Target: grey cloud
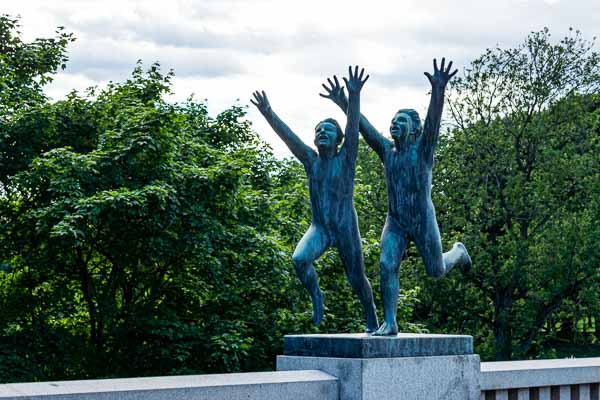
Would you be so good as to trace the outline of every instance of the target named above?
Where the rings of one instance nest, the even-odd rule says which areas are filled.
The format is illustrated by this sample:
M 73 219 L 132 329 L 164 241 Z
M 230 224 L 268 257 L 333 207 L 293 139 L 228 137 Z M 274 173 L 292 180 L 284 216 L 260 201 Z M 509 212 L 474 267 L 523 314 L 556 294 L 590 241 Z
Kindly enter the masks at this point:
M 135 42 L 124 41 L 83 39 L 72 46 L 70 60 L 67 67 L 67 72 L 74 73 L 80 73 L 95 81 L 122 79 L 130 73 L 139 58 L 147 65 L 159 61 L 164 70 L 173 69 L 177 76 L 186 77 L 192 76 L 215 77 L 232 75 L 244 73 L 245 69 L 235 54 L 225 50 L 168 48 L 151 48 L 139 46 Z
M 55 17 L 61 24 L 83 36 L 103 37 L 118 40 L 144 42 L 164 46 L 198 49 L 227 49 L 242 52 L 268 55 L 287 50 L 299 50 L 316 42 L 322 43 L 334 41 L 333 36 L 322 32 L 316 24 L 306 24 L 297 28 L 293 33 L 284 34 L 275 30 L 264 30 L 235 25 L 227 18 L 235 9 L 235 5 L 241 3 L 253 3 L 249 0 L 208 0 L 201 3 L 191 2 L 185 7 L 186 17 L 176 21 L 169 21 L 140 7 L 136 8 L 137 21 L 117 15 L 109 17 L 98 16 L 91 20 L 81 20 L 75 15 L 67 13 L 55 13 Z M 223 27 L 217 30 L 213 27 L 218 23 Z
M 448 60 L 452 59 L 456 67 L 461 68 L 469 58 L 456 51 L 447 51 L 443 54 L 436 54 L 437 49 L 425 48 L 415 54 L 413 52 L 402 55 L 402 48 L 398 50 L 398 54 L 391 57 L 386 57 L 387 62 L 382 59 L 368 59 L 362 55 L 361 48 L 354 45 L 352 40 L 342 40 L 337 42 L 317 44 L 311 47 L 305 47 L 301 53 L 294 52 L 287 55 L 291 69 L 296 72 L 315 76 L 323 80 L 332 74 L 341 75 L 346 75 L 348 65 L 358 63 L 366 68 L 371 77 L 369 84 L 390 89 L 409 86 L 414 86 L 418 87 L 427 85 L 427 80 L 423 73 L 432 70 L 432 60 L 435 56 L 439 59 L 445 55 Z
M 446 59 L 446 66 L 452 60 L 452 70 L 458 69 L 459 76 L 464 69 L 478 53 L 470 54 L 464 51 L 449 49 L 443 53 L 434 51 L 438 49 L 424 49 L 417 59 L 414 58 L 405 62 L 399 62 L 395 65 L 389 68 L 392 72 L 378 74 L 372 83 L 389 88 L 403 87 L 408 86 L 429 88 L 429 84 L 424 72 L 433 72 L 433 58 L 437 59 L 439 66 L 443 57 Z
M 297 33 L 295 40 L 298 45 L 303 47 L 301 52 L 296 46 L 282 54 L 287 63 L 286 67 L 295 72 L 305 74 L 312 75 L 343 74 L 349 64 L 354 64 L 357 62 L 359 49 L 356 47 L 351 39 L 343 36 L 333 37 L 323 33 L 313 32 Z
M 600 32 L 597 22 L 597 16 L 600 12 L 600 2 L 593 0 L 550 4 L 544 0 L 508 0 L 489 2 L 474 0 L 465 0 L 459 8 L 450 2 L 432 0 L 431 8 L 438 8 L 434 17 L 422 20 L 413 26 L 392 25 L 366 32 L 363 36 L 380 44 L 387 44 L 392 48 L 411 48 L 418 54 L 427 54 L 427 58 L 444 55 L 459 60 L 461 65 L 465 65 L 489 48 L 500 47 L 513 47 L 523 42 L 529 33 L 548 27 L 557 41 L 567 34 L 569 26 L 581 30 L 585 38 L 590 39 L 594 36 L 598 36 Z
M 542 0 L 508 0 L 489 2 L 467 0 L 462 2 L 460 7 L 450 2 L 432 0 L 427 6 L 437 10 L 435 14 L 426 14 L 429 18 L 419 18 L 419 23 L 409 26 L 400 24 L 383 27 L 364 33 L 371 40 L 400 48 L 408 47 L 430 55 L 443 54 L 468 62 L 483 53 L 486 48 L 501 47 L 512 47 L 522 42 L 530 32 L 540 30 L 545 26 L 549 27 L 555 38 L 559 39 L 568 33 L 569 26 L 580 29 L 587 38 L 591 38 L 600 32 L 596 21 L 600 8 L 600 4 L 596 0 L 551 4 Z
M 152 43 L 156 45 L 196 49 L 232 49 L 237 51 L 268 54 L 279 49 L 286 47 L 287 40 L 273 32 L 266 32 L 246 30 L 229 33 L 218 33 L 204 27 L 200 19 L 197 25 L 192 26 L 183 23 L 179 24 L 163 21 L 157 18 L 148 17 L 136 22 L 117 19 L 98 18 L 90 22 L 83 22 L 66 17 L 64 24 L 68 27 L 89 36 L 102 36 L 118 40 L 126 40 Z
M 439 59 L 443 56 L 453 61 L 453 66 L 459 69 L 459 74 L 476 58 L 482 54 L 486 48 L 503 47 L 513 47 L 523 42 L 529 33 L 548 26 L 556 41 L 568 34 L 568 28 L 571 22 L 577 21 L 586 39 L 591 39 L 599 29 L 592 24 L 591 3 L 560 8 L 569 8 L 563 13 L 556 13 L 552 6 L 538 1 L 512 3 L 519 10 L 506 10 L 508 2 L 494 5 L 490 3 L 479 2 L 465 12 L 464 9 L 448 10 L 448 14 L 440 13 L 443 17 L 426 21 L 405 31 L 400 27 L 391 27 L 382 31 L 367 32 L 365 36 L 374 42 L 388 44 L 391 50 L 395 44 L 399 52 L 410 49 L 410 58 L 400 58 L 395 65 L 387 69 L 398 72 L 379 73 L 371 84 L 380 84 L 387 87 L 412 86 L 420 86 L 427 82 L 422 72 L 432 70 L 431 60 L 435 57 Z M 515 24 L 515 11 L 519 13 L 521 18 L 528 23 Z M 600 7 L 596 7 L 596 14 L 600 11 Z M 585 11 L 585 15 L 574 16 Z M 501 28 L 494 29 L 490 24 Z

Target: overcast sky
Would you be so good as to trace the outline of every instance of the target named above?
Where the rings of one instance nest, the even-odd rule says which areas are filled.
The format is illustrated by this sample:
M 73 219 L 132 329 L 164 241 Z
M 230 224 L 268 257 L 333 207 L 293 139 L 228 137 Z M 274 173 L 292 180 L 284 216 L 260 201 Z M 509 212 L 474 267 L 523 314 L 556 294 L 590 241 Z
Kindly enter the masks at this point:
M 207 99 L 210 113 L 214 115 L 234 104 L 248 105 L 252 90 L 263 89 L 268 93 L 272 107 L 295 132 L 312 145 L 313 129 L 318 121 L 331 116 L 345 124 L 345 117 L 334 104 L 318 96 L 324 79 L 333 74 L 345 74 L 349 64 L 364 66 L 371 76 L 362 93 L 362 110 L 380 130 L 386 132 L 393 115 L 398 108 L 415 108 L 424 116 L 428 102 L 428 82 L 422 72 L 432 69 L 431 58 L 447 56 L 460 70 L 490 46 L 512 47 L 521 42 L 530 31 L 548 27 L 557 39 L 567 34 L 570 26 L 579 29 L 588 40 L 600 34 L 600 0 L 398 0 L 394 1 L 308 0 L 296 1 L 275 0 L 1 0 L 0 12 L 22 16 L 22 30 L 26 38 L 52 36 L 56 26 L 63 25 L 78 38 L 70 45 L 68 66 L 46 90 L 56 100 L 69 91 L 126 79 L 139 58 L 147 66 L 158 60 L 165 70 L 175 69 L 173 102 L 183 100 L 193 93 L 200 99 Z M 286 149 L 252 105 L 248 116 L 261 136 L 272 145 L 277 155 L 289 155 Z

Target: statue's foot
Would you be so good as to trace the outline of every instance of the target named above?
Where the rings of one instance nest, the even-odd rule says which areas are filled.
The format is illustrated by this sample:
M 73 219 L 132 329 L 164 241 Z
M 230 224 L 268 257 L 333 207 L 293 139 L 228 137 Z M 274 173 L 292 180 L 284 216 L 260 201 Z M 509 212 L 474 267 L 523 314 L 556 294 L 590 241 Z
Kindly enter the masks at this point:
M 367 324 L 366 331 L 364 331 L 368 334 L 372 334 L 378 330 L 379 325 L 377 319 L 376 315 L 374 320 L 369 320 L 369 317 L 367 320 Z
M 324 314 L 324 293 L 319 289 L 315 296 L 312 297 L 313 307 L 313 318 L 314 324 L 318 326 L 321 322 L 323 318 Z
M 373 336 L 394 336 L 398 334 L 398 327 L 396 322 L 389 324 L 385 321 L 374 334 L 373 332 Z
M 472 261 L 464 244 L 460 242 L 455 242 L 454 247 L 458 248 L 461 253 L 461 256 L 459 262 L 459 266 L 461 273 L 463 276 L 467 274 L 470 270 L 472 265 Z

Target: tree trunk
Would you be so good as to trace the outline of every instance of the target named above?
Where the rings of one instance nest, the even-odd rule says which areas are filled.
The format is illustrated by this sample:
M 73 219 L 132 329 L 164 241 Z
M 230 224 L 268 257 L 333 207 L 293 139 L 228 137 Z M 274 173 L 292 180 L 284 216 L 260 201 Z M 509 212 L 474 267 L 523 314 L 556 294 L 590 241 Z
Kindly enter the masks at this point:
M 512 353 L 512 334 L 510 321 L 512 305 L 513 300 L 509 290 L 504 287 L 497 287 L 495 295 L 495 305 L 494 328 L 494 342 L 495 358 L 497 361 L 510 360 Z
M 98 315 L 96 303 L 93 294 L 91 278 L 87 267 L 87 263 L 83 256 L 83 253 L 81 249 L 77 249 L 76 263 L 77 263 L 82 292 L 87 305 L 90 321 L 90 340 L 92 345 L 99 349 L 101 347 L 102 333 L 102 329 L 100 321 L 98 319 Z

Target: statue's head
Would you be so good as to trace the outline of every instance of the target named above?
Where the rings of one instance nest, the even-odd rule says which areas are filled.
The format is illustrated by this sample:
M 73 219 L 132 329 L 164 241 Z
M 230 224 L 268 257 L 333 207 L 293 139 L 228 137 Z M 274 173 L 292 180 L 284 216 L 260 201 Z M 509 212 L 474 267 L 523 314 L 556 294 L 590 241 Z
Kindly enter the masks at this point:
M 404 140 L 410 135 L 418 135 L 421 130 L 421 121 L 418 112 L 413 109 L 401 109 L 396 113 L 391 122 L 390 133 L 394 140 Z
M 318 149 L 329 150 L 336 149 L 338 145 L 343 141 L 344 134 L 340 126 L 336 120 L 331 118 L 327 118 L 316 125 L 315 130 L 315 137 L 314 142 Z

